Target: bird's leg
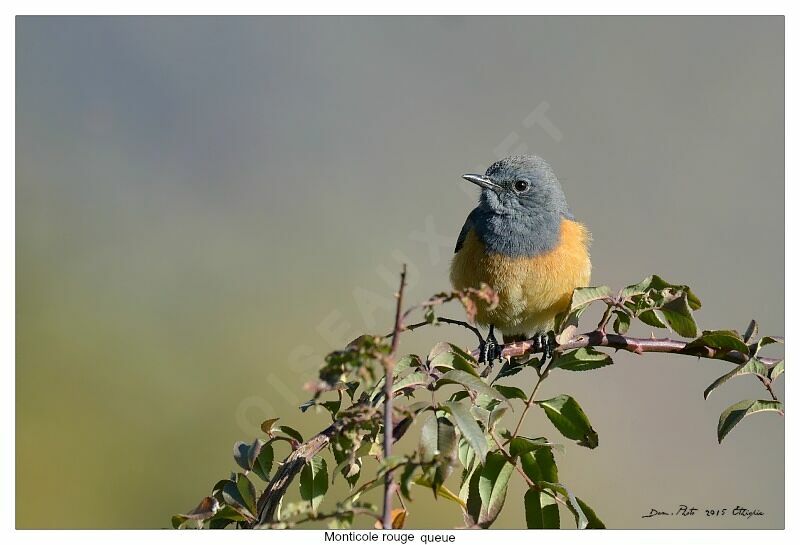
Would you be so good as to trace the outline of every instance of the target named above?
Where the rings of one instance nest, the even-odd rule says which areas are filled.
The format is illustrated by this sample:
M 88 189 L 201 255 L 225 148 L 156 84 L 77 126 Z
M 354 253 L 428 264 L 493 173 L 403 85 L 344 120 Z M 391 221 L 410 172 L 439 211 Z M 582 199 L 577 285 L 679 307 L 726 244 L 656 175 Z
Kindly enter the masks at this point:
M 489 369 L 491 368 L 493 362 L 500 357 L 500 352 L 499 348 L 500 346 L 494 334 L 494 325 L 490 324 L 489 327 L 489 331 L 485 341 L 481 347 L 481 352 L 479 360 L 479 363 L 486 363 Z
M 534 351 L 542 351 L 542 356 L 539 364 L 542 365 L 547 361 L 553 357 L 555 346 L 555 335 L 553 331 L 548 331 L 550 332 L 538 333 L 533 337 Z

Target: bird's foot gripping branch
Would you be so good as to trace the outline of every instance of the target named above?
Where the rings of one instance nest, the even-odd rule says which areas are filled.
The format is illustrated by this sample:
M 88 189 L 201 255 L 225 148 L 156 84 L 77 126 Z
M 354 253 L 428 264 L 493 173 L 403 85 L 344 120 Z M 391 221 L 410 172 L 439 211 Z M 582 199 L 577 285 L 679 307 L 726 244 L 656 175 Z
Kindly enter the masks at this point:
M 569 307 L 558 321 L 553 357 L 535 357 L 543 348 L 533 340 L 500 346 L 503 362 L 485 377 L 476 355 L 447 342 L 437 343 L 427 355 L 398 355 L 398 339 L 405 331 L 448 323 L 468 328 L 484 343 L 481 333 L 472 323 L 478 305 L 497 305 L 497 297 L 489 288 L 441 293 L 418 305 L 403 309 L 404 274 L 398 291 L 395 327 L 387 336 L 361 336 L 346 347 L 327 356 L 317 378 L 306 386 L 314 395 L 300 410 L 315 408 L 329 412 L 332 424 L 306 441 L 299 432 L 272 419 L 262 423 L 264 437 L 234 445 L 234 459 L 242 470 L 217 483 L 195 509 L 172 518 L 174 527 L 287 528 L 314 521 L 326 521 L 333 528 L 368 526 L 400 528 L 413 517 L 412 497 L 428 488 L 444 507 L 460 510 L 466 527 L 490 528 L 507 501 L 523 502 L 527 528 L 559 528 L 566 517 L 579 528 L 604 528 L 602 520 L 576 492 L 581 488 L 559 474 L 554 454 L 570 443 L 592 449 L 599 446 L 599 437 L 577 400 L 564 394 L 546 400 L 536 397 L 540 386 L 552 373 L 591 371 L 614 363 L 605 349 L 643 354 L 657 352 L 720 360 L 734 366 L 705 389 L 705 397 L 732 377 L 753 375 L 766 396 L 737 402 L 721 413 L 717 433 L 720 442 L 745 416 L 767 410 L 783 415 L 784 408 L 771 386 L 784 371 L 784 360 L 762 357 L 761 350 L 769 344 L 784 342 L 781 337 L 758 337 L 757 325 L 752 321 L 743 334 L 733 330 L 698 331 L 693 313 L 701 303 L 687 286 L 669 284 L 655 275 L 615 293 L 605 287 L 576 288 Z M 688 340 L 630 337 L 627 329 L 637 320 L 648 326 L 669 329 Z M 554 427 L 531 436 L 522 435 L 523 422 L 530 409 L 542 410 Z M 605 310 L 596 328 L 578 334 L 579 319 L 590 305 L 600 305 Z M 469 321 L 438 317 L 438 307 L 454 299 L 463 303 Z M 330 482 L 338 478 L 346 481 L 350 488 L 342 497 L 326 498 Z M 503 382 L 522 372 L 534 378 L 529 392 Z M 526 488 L 522 498 L 507 498 L 510 479 L 521 479 Z M 299 500 L 290 502 L 284 495 L 299 474 Z M 375 488 L 383 489 L 382 505 L 376 505 L 366 499 Z M 276 464 L 276 453 L 287 446 L 289 454 Z M 406 323 L 414 313 L 422 313 L 423 321 Z M 524 374 L 514 380 L 524 384 Z

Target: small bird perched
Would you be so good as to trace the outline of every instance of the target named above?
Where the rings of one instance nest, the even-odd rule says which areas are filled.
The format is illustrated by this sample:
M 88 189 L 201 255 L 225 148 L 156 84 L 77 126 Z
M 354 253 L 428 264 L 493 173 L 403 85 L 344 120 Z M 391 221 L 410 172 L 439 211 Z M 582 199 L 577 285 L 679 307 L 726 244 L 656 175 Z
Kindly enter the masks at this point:
M 587 229 L 575 220 L 569 209 L 559 181 L 548 163 L 535 155 L 507 157 L 491 165 L 484 175 L 466 174 L 462 178 L 482 187 L 478 206 L 469 214 L 457 240 L 450 276 L 454 289 L 479 288 L 483 282 L 495 289 L 500 303 L 491 311 L 486 304 L 478 304 L 477 322 L 490 328 L 482 359 L 490 363 L 498 356 L 494 328 L 501 332 L 505 343 L 533 338 L 538 348 L 548 354 L 552 351 L 553 341 L 548 333 L 553 330 L 556 315 L 567 308 L 574 288 L 588 285 L 592 269 L 588 249 L 591 237 Z

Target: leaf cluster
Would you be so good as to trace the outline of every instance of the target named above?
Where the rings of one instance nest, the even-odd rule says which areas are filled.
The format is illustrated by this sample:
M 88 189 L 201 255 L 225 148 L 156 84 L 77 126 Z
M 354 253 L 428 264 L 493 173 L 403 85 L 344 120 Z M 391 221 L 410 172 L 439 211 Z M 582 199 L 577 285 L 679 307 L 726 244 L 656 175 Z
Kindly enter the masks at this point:
M 303 435 L 273 418 L 262 423 L 263 438 L 234 444 L 233 457 L 240 470 L 217 483 L 193 510 L 173 517 L 173 527 L 228 528 L 286 528 L 324 519 L 331 528 L 350 528 L 358 517 L 367 517 L 380 527 L 381 514 L 377 507 L 364 499 L 367 493 L 383 485 L 389 471 L 397 478 L 397 495 L 402 507 L 391 511 L 392 528 L 402 528 L 413 516 L 413 500 L 421 488 L 460 511 L 465 527 L 490 528 L 509 500 L 523 504 L 527 528 L 561 528 L 570 518 L 578 529 L 604 528 L 601 518 L 560 476 L 557 461 L 568 443 L 591 450 L 600 447 L 600 437 L 579 401 L 565 393 L 546 399 L 535 398 L 539 387 L 554 371 L 589 372 L 614 364 L 611 354 L 602 350 L 607 344 L 569 348 L 582 314 L 594 303 L 605 307 L 595 330 L 604 338 L 609 324 L 617 336 L 626 334 L 635 319 L 647 326 L 668 329 L 689 339 L 681 353 L 742 361 L 707 387 L 705 397 L 735 376 L 754 375 L 773 399 L 747 399 L 732 405 L 721 414 L 717 433 L 720 442 L 745 416 L 764 411 L 784 412 L 782 403 L 775 398 L 770 385 L 784 372 L 783 361 L 764 360 L 759 353 L 765 346 L 784 341 L 779 337 L 758 337 L 755 321 L 742 334 L 732 330 L 699 331 L 693 314 L 702 303 L 687 286 L 669 283 L 654 275 L 614 293 L 605 286 L 576 289 L 555 330 L 558 346 L 553 358 L 510 357 L 495 373 L 491 366 L 482 366 L 471 353 L 449 342 L 439 342 L 425 355 L 407 354 L 392 364 L 393 440 L 403 442 L 403 455 L 383 453 L 384 364 L 391 355 L 389 337 L 365 335 L 327 356 L 317 379 L 307 385 L 313 397 L 299 409 L 327 412 L 336 431 L 324 448 L 307 459 L 298 474 L 299 501 L 281 503 L 274 520 L 259 521 L 259 510 L 267 492 L 257 490 L 277 478 L 276 452 L 279 447 L 293 452 L 304 444 Z M 450 300 L 459 300 L 472 320 L 479 305 L 495 305 L 498 297 L 485 287 L 469 292 L 444 292 L 415 307 L 430 325 L 443 324 L 432 309 Z M 528 410 L 541 410 L 552 427 L 532 437 L 521 433 Z M 528 370 L 536 381 L 529 393 L 507 382 L 510 377 Z M 329 498 L 328 491 L 337 478 L 345 479 L 349 491 L 344 498 Z M 526 489 L 522 498 L 507 498 L 511 479 L 519 479 Z M 370 459 L 378 469 L 373 472 L 363 471 Z

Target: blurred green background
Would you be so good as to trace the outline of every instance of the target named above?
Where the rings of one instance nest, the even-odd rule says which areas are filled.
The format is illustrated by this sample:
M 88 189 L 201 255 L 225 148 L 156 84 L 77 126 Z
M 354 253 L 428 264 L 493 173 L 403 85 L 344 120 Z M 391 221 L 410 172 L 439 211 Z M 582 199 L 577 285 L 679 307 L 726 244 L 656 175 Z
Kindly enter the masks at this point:
M 742 328 L 755 317 L 765 333 L 784 333 L 784 23 L 781 17 L 357 17 L 136 17 L 17 17 L 16 49 L 17 364 L 16 371 L 16 519 L 18 528 L 167 528 L 171 514 L 188 510 L 235 466 L 230 451 L 235 440 L 252 440 L 262 419 L 275 416 L 309 434 L 325 425 L 326 415 L 301 416 L 302 384 L 313 376 L 323 354 L 365 331 L 387 331 L 400 262 L 410 264 L 411 301 L 445 288 L 454 238 L 478 194 L 458 178 L 512 152 L 536 152 L 554 165 L 574 212 L 593 232 L 594 283 L 622 287 L 653 273 L 691 285 L 705 303 L 697 317 L 703 328 Z M 754 380 L 734 380 L 704 402 L 701 391 L 729 365 L 677 357 L 618 355 L 615 365 L 592 373 L 553 376 L 541 395 L 568 393 L 579 399 L 601 437 L 595 451 L 570 446 L 560 460 L 561 476 L 613 528 L 779 528 L 784 526 L 784 427 L 776 415 L 758 415 L 736 428 L 721 447 L 714 438 L 718 414 L 735 400 L 765 395 Z M 682 503 L 704 508 L 744 506 L 765 511 L 758 519 L 641 519 L 651 507 L 669 510 Z M 454 504 L 436 505 L 422 489 L 411 506 L 410 527 L 451 527 L 462 523 Z M 425 352 L 436 339 L 473 344 L 467 333 L 445 328 L 405 336 L 402 349 Z M 496 527 L 519 527 L 524 523 L 518 483 Z M 530 434 L 554 434 L 547 420 L 535 413 L 525 426 Z M 517 384 L 528 389 L 532 377 L 518 374 Z

